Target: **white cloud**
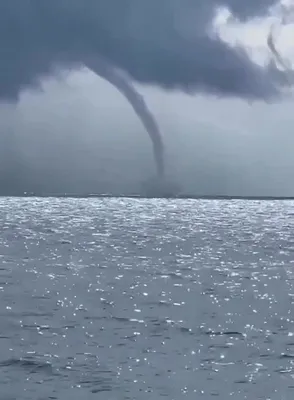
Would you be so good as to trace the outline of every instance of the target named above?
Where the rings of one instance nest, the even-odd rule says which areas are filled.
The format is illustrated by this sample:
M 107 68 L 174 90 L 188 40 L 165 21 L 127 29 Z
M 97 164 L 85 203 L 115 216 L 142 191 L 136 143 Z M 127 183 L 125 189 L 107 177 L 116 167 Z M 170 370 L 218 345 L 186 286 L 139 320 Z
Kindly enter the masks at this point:
M 271 56 L 271 54 L 267 46 L 266 40 L 272 25 L 274 25 L 274 30 L 276 45 L 282 55 L 293 64 L 294 62 L 294 0 L 287 0 L 271 10 L 270 14 L 266 17 L 254 19 L 244 23 L 232 18 L 231 14 L 226 10 L 219 10 L 215 20 L 215 26 L 221 37 L 227 42 L 233 45 L 237 44 L 241 44 L 246 47 L 249 53 L 257 63 L 262 63 L 267 62 Z M 282 25 L 283 17 L 286 17 L 287 25 Z

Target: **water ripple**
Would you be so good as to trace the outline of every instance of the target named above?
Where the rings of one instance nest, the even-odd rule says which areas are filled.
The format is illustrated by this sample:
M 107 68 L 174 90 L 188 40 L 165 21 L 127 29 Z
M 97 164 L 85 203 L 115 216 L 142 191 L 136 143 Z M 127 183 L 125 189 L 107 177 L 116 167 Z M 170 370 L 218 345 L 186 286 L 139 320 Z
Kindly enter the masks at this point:
M 294 394 L 294 294 L 293 285 L 294 275 L 293 202 L 232 201 L 113 199 L 33 199 L 1 198 L 0 203 L 1 234 L 0 241 L 0 383 L 2 399 L 78 399 L 95 395 L 102 399 L 157 399 L 161 397 L 176 399 L 214 398 L 290 400 Z

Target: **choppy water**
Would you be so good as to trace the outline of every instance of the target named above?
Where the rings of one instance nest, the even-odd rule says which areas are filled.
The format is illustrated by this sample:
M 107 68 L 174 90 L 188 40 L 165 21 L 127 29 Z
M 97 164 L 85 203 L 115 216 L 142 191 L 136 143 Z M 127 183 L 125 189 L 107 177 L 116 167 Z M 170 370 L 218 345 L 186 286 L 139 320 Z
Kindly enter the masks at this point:
M 0 199 L 0 396 L 0 400 L 49 399 L 157 399 L 164 397 L 171 399 L 294 399 L 294 314 L 293 304 L 294 250 L 294 203 L 290 202 L 94 199 L 4 199 Z

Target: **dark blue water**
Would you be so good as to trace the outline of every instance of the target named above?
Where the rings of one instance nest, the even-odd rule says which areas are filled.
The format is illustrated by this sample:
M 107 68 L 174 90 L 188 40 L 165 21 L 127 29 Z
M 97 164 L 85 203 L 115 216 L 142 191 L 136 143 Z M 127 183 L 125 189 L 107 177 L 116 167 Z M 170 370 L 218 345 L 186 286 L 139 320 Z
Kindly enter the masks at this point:
M 1 233 L 0 244 L 0 400 L 87 399 L 224 399 L 266 399 L 289 400 L 294 398 L 294 287 L 294 202 L 170 200 L 87 199 L 32 199 L 2 198 L 0 202 Z

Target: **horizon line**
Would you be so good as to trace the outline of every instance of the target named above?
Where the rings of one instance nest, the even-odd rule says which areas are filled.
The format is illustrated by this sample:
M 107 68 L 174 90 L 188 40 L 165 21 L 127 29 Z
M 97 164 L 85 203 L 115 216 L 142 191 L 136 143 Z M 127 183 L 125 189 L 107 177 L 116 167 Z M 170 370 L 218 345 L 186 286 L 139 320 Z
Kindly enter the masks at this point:
M 190 194 L 170 195 L 151 195 L 129 194 L 120 193 L 116 194 L 107 193 L 103 194 L 97 193 L 86 193 L 82 194 L 76 193 L 22 193 L 18 194 L 0 194 L 0 198 L 69 198 L 78 198 L 82 199 L 95 198 L 99 199 L 106 198 L 118 198 L 141 199 L 162 199 L 179 200 L 183 199 L 200 200 L 238 200 L 261 201 L 265 200 L 270 201 L 278 200 L 283 201 L 294 201 L 294 196 L 275 196 L 253 195 L 249 196 L 241 195 L 194 195 Z

